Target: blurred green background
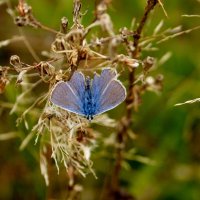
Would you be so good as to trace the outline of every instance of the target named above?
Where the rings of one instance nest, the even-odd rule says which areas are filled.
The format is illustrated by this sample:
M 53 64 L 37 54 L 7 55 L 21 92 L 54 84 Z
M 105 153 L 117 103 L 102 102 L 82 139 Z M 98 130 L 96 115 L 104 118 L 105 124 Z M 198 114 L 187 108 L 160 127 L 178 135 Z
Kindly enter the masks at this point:
M 137 135 L 137 139 L 131 144 L 135 149 L 138 155 L 144 156 L 155 161 L 154 165 L 142 163 L 136 160 L 127 162 L 129 167 L 123 169 L 121 176 L 121 185 L 139 200 L 200 200 L 200 104 L 197 103 L 174 107 L 175 104 L 194 98 L 200 98 L 200 30 L 196 30 L 157 45 L 159 51 L 145 52 L 141 57 L 150 56 L 160 58 L 167 52 L 171 52 L 172 56 L 167 62 L 157 68 L 152 74 L 159 73 L 164 74 L 164 85 L 162 93 L 158 95 L 148 92 L 143 95 L 143 102 L 137 113 L 133 114 L 133 130 Z M 49 170 L 50 174 L 50 186 L 46 188 L 44 180 L 40 172 L 39 161 L 39 145 L 34 145 L 34 140 L 22 151 L 18 150 L 22 139 L 29 133 L 23 125 L 16 127 L 17 114 L 8 115 L 11 107 L 20 91 L 15 87 L 14 83 L 7 87 L 5 93 L 0 95 L 0 102 L 8 102 L 7 108 L 0 106 L 0 133 L 13 132 L 18 132 L 19 137 L 8 140 L 0 141 L 0 199 L 47 199 L 51 198 L 62 199 L 65 193 L 67 182 L 64 169 L 58 176 L 53 163 Z M 166 18 L 161 8 L 157 6 L 151 15 L 150 20 L 144 30 L 144 35 L 151 35 L 157 24 L 163 19 L 164 23 L 162 30 L 182 25 L 183 30 L 190 29 L 200 25 L 200 17 L 188 18 L 180 16 L 186 14 L 200 14 L 200 2 L 196 0 L 179 0 L 175 1 L 162 1 L 169 17 Z M 32 7 L 35 17 L 42 23 L 54 29 L 59 30 L 61 16 L 66 16 L 72 25 L 72 1 L 60 0 L 45 0 L 37 1 L 29 0 L 28 2 Z M 146 0 L 115 0 L 109 10 L 116 31 L 121 27 L 129 27 L 134 16 L 138 22 L 142 15 Z M 84 186 L 82 198 L 87 200 L 98 199 L 96 195 L 102 190 L 105 178 L 107 174 L 107 169 L 111 169 L 113 163 L 112 159 L 103 158 L 93 155 L 94 167 L 98 177 L 97 181 L 91 174 L 79 180 Z M 43 50 L 49 50 L 50 45 L 54 38 L 53 34 L 42 30 L 36 30 L 26 27 L 22 30 L 39 56 Z M 9 65 L 9 57 L 17 53 L 24 62 L 32 64 L 34 61 L 23 42 L 16 42 L 7 46 L 0 48 L 0 65 Z M 6 12 L 6 4 L 1 4 L 0 9 L 0 41 L 12 38 L 15 35 L 19 35 L 18 29 L 14 24 L 12 19 Z M 93 16 L 94 1 L 83 1 L 83 12 L 87 10 L 83 20 L 85 27 L 92 22 Z M 37 120 L 30 119 L 30 128 Z M 11 1 L 13 8 L 17 6 L 17 1 Z M 98 146 L 96 154 L 102 146 Z

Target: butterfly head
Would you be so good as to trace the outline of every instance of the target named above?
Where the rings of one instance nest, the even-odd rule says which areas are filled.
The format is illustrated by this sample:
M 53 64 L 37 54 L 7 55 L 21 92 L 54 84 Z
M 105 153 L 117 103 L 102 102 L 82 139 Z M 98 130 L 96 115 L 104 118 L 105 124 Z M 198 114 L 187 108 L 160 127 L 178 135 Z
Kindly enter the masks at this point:
M 90 90 L 91 85 L 91 81 L 90 77 L 86 77 L 85 81 L 86 83 L 85 84 L 85 88 L 86 90 Z
M 91 121 L 92 119 L 93 121 L 93 115 L 88 115 L 86 116 L 87 120 Z

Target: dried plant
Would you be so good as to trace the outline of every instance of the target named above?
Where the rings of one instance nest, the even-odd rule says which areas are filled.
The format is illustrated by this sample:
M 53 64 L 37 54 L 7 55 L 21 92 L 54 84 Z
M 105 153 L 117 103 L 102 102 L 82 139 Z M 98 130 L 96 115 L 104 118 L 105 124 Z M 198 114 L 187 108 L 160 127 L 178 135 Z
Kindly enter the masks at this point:
M 50 152 L 59 173 L 61 164 L 66 168 L 69 179 L 69 199 L 73 199 L 81 190 L 74 178 L 78 173 L 85 177 L 90 172 L 96 176 L 92 166 L 91 154 L 93 149 L 97 146 L 97 141 L 101 141 L 102 137 L 98 130 L 93 128 L 93 124 L 97 124 L 105 127 L 110 127 L 113 133 L 108 143 L 105 141 L 104 145 L 112 145 L 115 150 L 115 163 L 112 175 L 108 185 L 108 190 L 102 198 L 106 199 L 135 199 L 130 194 L 122 192 L 119 181 L 119 177 L 123 162 L 129 155 L 126 145 L 128 139 L 136 139 L 131 127 L 133 112 L 137 111 L 142 101 L 142 95 L 147 91 L 152 91 L 159 94 L 162 88 L 163 75 L 159 74 L 152 76 L 151 71 L 156 70 L 157 65 L 162 65 L 171 55 L 168 51 L 161 59 L 155 58 L 149 56 L 144 58 L 141 53 L 144 51 L 152 51 L 157 49 L 156 44 L 160 43 L 184 33 L 194 30 L 198 28 L 182 31 L 180 26 L 162 31 L 163 20 L 158 24 L 151 36 L 146 36 L 142 34 L 143 30 L 151 12 L 158 3 L 167 15 L 161 0 L 147 0 L 143 16 L 134 30 L 123 27 L 117 32 L 114 31 L 114 25 L 110 16 L 107 10 L 112 1 L 103 0 L 96 3 L 93 22 L 86 27 L 80 22 L 87 14 L 82 14 L 81 7 L 82 4 L 80 0 L 74 0 L 73 13 L 73 23 L 70 27 L 66 17 L 61 18 L 60 31 L 53 30 L 43 25 L 34 17 L 31 6 L 27 4 L 24 0 L 19 0 L 17 10 L 13 10 L 8 3 L 8 12 L 13 18 L 16 25 L 22 27 L 28 26 L 37 29 L 41 29 L 49 31 L 55 35 L 54 41 L 49 45 L 50 49 L 49 52 L 45 52 L 46 60 L 40 60 L 24 36 L 17 36 L 5 41 L 0 42 L 1 47 L 17 40 L 24 41 L 30 52 L 35 59 L 35 64 L 29 64 L 22 62 L 19 55 L 11 55 L 10 60 L 11 66 L 1 66 L 0 71 L 0 93 L 3 93 L 10 81 L 16 77 L 16 85 L 21 88 L 21 93 L 17 98 L 11 110 L 11 113 L 21 113 L 18 119 L 17 124 L 24 122 L 29 131 L 29 125 L 28 116 L 34 116 L 38 121 L 27 136 L 23 141 L 20 148 L 22 149 L 26 147 L 31 139 L 36 137 L 35 142 L 40 144 L 40 166 L 47 185 L 49 184 L 48 171 L 48 152 Z M 95 118 L 91 123 L 86 119 L 53 106 L 49 99 L 52 89 L 57 82 L 61 80 L 68 81 L 72 76 L 76 69 L 90 75 L 108 66 L 117 70 L 122 81 L 126 78 L 127 94 L 123 116 L 119 119 L 111 119 L 106 113 Z M 136 154 L 134 157 L 142 162 L 152 164 L 152 161 Z M 38 96 L 34 95 L 35 88 L 39 88 L 42 84 L 47 84 Z M 96 35 L 92 32 L 96 27 L 100 27 L 103 34 Z M 119 48 L 123 49 L 124 54 L 120 53 Z

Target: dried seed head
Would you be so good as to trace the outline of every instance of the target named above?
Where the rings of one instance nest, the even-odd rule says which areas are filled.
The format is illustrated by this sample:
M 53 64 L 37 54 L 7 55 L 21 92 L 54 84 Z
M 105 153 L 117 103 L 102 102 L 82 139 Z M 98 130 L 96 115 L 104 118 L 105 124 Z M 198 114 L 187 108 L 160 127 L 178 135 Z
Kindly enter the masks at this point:
M 72 30 L 66 35 L 64 39 L 66 43 L 69 43 L 75 45 L 81 45 L 83 40 L 83 34 L 84 36 L 83 31 L 82 29 L 75 29 L 73 30 Z
M 60 70 L 56 73 L 55 79 L 56 81 L 60 81 L 64 79 L 63 76 L 63 72 L 64 71 Z
M 39 70 L 40 68 L 40 73 L 44 75 L 45 75 L 45 74 L 50 76 L 54 75 L 55 71 L 55 67 L 50 64 L 51 63 L 45 62 L 43 62 L 43 61 L 39 63 L 37 67 Z
M 36 20 L 32 14 L 32 10 L 31 6 L 30 6 L 22 1 L 21 2 L 20 0 L 18 5 L 17 10 L 19 14 L 20 15 L 16 17 L 15 16 L 14 21 L 17 26 L 31 26 L 35 28 L 41 27 L 41 24 Z
M 127 29 L 129 28 L 126 27 L 122 27 L 124 28 L 120 28 L 119 31 L 121 34 L 122 39 L 123 38 L 127 38 L 127 36 L 129 36 L 133 34 L 134 33 Z
M 48 62 L 45 62 L 43 61 L 41 62 L 36 66 L 39 71 L 40 75 L 44 82 L 48 82 L 52 80 L 55 76 L 55 67 L 53 66 Z
M 139 65 L 139 60 L 131 58 L 128 56 L 126 56 L 122 54 L 118 55 L 117 55 L 113 62 L 116 62 L 117 61 L 122 63 L 132 68 L 137 68 Z
M 17 72 L 21 72 L 22 68 L 22 65 L 19 57 L 20 56 L 14 55 L 10 57 L 10 64 L 14 67 Z
M 32 11 L 31 5 L 30 7 L 27 3 L 22 2 L 24 1 L 19 1 L 19 3 L 17 7 L 17 11 L 19 12 L 20 16 L 24 16 L 31 13 Z
M 106 9 L 107 11 L 107 6 L 104 2 L 103 0 L 101 3 L 100 2 L 96 8 L 96 15 L 98 19 L 104 12 L 105 14 Z
M 158 74 L 155 79 L 156 83 L 162 83 L 164 79 L 164 76 L 162 74 Z
M 152 57 L 148 56 L 143 62 L 143 68 L 145 72 L 146 70 L 146 72 L 154 65 L 155 61 L 156 60 Z
M 19 16 L 17 16 L 14 20 L 14 22 L 17 26 L 22 27 L 23 26 L 27 26 L 28 24 L 27 18 Z
M 153 91 L 153 92 L 157 93 L 161 91 L 163 86 L 163 76 L 164 75 L 160 74 L 155 77 L 150 76 L 146 77 L 145 82 L 144 80 L 143 90 Z
M 62 17 L 61 22 L 61 29 L 63 33 L 67 33 L 68 25 L 68 19 L 66 17 Z

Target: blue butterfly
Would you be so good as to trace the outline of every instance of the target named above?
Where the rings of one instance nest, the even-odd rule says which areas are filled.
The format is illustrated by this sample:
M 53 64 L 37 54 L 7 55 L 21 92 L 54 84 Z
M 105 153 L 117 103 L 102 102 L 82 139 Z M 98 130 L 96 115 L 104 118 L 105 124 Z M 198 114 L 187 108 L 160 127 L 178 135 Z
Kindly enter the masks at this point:
M 58 82 L 53 89 L 51 95 L 50 99 L 52 103 L 61 108 L 68 111 L 84 116 L 89 120 L 93 120 L 93 116 L 98 115 L 111 109 L 112 109 L 124 101 L 126 97 L 126 92 L 125 88 L 120 81 L 117 80 L 117 75 L 116 71 L 107 68 L 102 71 L 100 76 L 95 74 L 93 81 L 88 77 L 85 78 L 83 74 L 80 72 L 75 71 L 73 75 L 70 80 L 66 82 L 62 81 Z

